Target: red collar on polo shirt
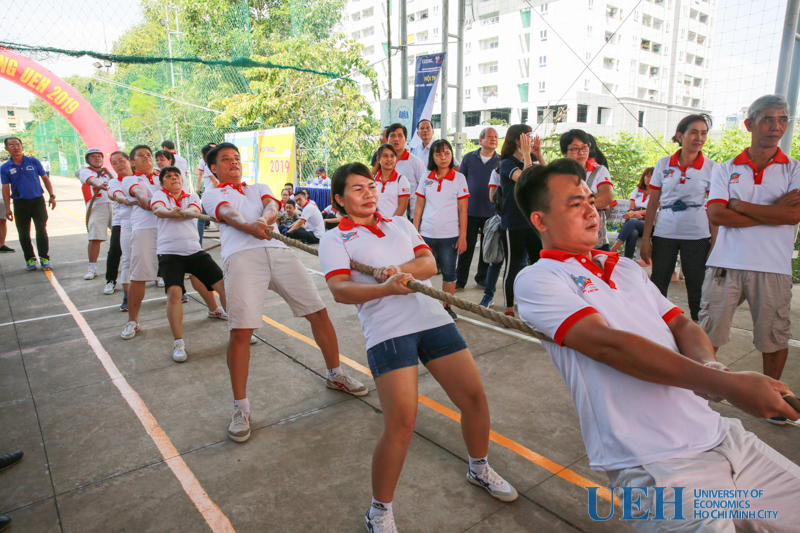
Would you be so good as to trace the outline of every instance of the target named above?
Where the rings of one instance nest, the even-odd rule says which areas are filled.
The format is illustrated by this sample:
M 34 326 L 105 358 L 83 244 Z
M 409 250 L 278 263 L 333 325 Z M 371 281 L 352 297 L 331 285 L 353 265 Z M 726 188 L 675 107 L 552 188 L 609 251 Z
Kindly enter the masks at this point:
M 597 167 L 598 165 L 595 159 L 591 158 L 590 158 L 586 160 L 585 166 L 586 170 L 590 172 L 594 171 Z
M 399 157 L 399 160 L 408 160 L 410 155 L 410 152 L 406 149 L 403 154 Z
M 644 188 L 646 189 L 638 189 L 638 190 L 642 195 L 642 201 L 646 200 L 648 197 L 650 193 L 649 190 L 649 188 Z
M 229 187 L 236 190 L 242 194 L 243 195 L 245 195 L 244 189 L 247 185 L 247 183 L 243 181 L 237 186 L 230 182 L 221 183 L 216 187 L 220 188 Z
M 389 179 L 385 182 L 381 181 L 382 174 L 382 170 L 376 174 L 375 179 L 382 184 L 381 192 L 385 192 L 385 188 L 388 183 L 392 182 L 397 180 L 399 175 L 394 169 Z
M 755 184 L 760 185 L 763 178 L 763 174 L 767 167 L 768 167 L 774 163 L 785 164 L 789 163 L 788 157 L 784 154 L 780 148 L 778 148 L 776 153 L 767 165 L 759 172 L 754 164 L 749 157 L 748 150 L 747 148 L 733 160 L 733 164 L 738 165 L 747 165 L 752 169 L 754 176 Z
M 151 184 L 154 184 L 153 177 L 158 175 L 156 171 L 154 169 L 153 174 L 149 175 L 136 171 L 134 175 L 137 176 L 143 176 L 147 177 L 147 178 Z
M 440 179 L 437 176 L 437 171 L 432 171 L 428 178 L 438 182 L 438 187 L 437 192 L 440 192 L 444 180 L 454 181 L 455 175 L 455 169 L 451 168 L 447 175 Z
M 180 207 L 180 203 L 184 198 L 188 198 L 190 195 L 185 192 L 186 191 L 181 190 L 181 194 L 180 198 L 176 201 L 172 193 L 167 190 L 168 189 L 162 188 L 161 191 L 165 193 L 169 199 L 175 201 L 176 205 Z
M 367 225 L 357 224 L 348 218 L 344 217 L 342 219 L 338 226 L 340 230 L 347 231 L 351 230 L 358 226 L 363 227 L 375 235 L 380 238 L 386 235 L 377 227 L 379 222 L 391 222 L 391 219 L 383 217 L 377 210 L 374 214 L 376 221 L 375 225 Z
M 575 254 L 559 250 L 545 249 L 540 252 L 540 257 L 544 259 L 552 259 L 563 262 L 569 258 L 575 258 L 584 267 L 599 278 L 607 283 L 610 288 L 617 289 L 611 278 L 612 273 L 619 260 L 619 254 L 615 252 L 607 252 L 599 250 L 591 250 L 592 259 L 598 255 L 606 255 L 607 257 L 604 263 L 604 271 L 601 270 L 594 261 L 587 260 L 585 256 L 581 254 Z
M 680 149 L 670 156 L 669 166 L 677 166 L 680 170 L 682 176 L 685 176 L 688 169 L 690 167 L 700 170 L 703 166 L 704 162 L 704 156 L 701 150 L 695 161 L 689 165 L 685 167 L 681 167 L 679 163 L 679 157 L 683 149 Z

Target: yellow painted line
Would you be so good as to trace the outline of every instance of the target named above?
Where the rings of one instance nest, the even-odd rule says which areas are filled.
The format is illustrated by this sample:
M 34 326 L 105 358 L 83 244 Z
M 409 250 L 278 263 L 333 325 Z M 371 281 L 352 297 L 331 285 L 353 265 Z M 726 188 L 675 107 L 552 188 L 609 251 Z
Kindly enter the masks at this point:
M 597 495 L 608 501 L 611 501 L 611 493 L 609 489 L 589 480 L 566 468 L 542 456 L 506 437 L 490 430 L 490 440 L 498 444 L 556 475 L 561 478 L 582 488 L 589 487 L 598 487 Z M 461 420 L 460 414 L 433 400 L 422 395 L 418 395 L 418 402 L 440 414 L 460 424 Z M 320 348 L 314 340 L 305 336 L 262 314 L 262 319 L 268 324 L 292 337 L 302 341 L 318 349 Z M 363 365 L 340 354 L 340 361 L 354 369 L 372 378 L 371 370 Z
M 65 208 L 61 207 L 61 211 L 62 210 L 71 215 L 81 220 L 81 221 L 85 221 L 85 216 L 81 216 L 76 214 L 69 210 Z
M 86 339 L 120 393 L 134 412 L 157 447 L 163 458 L 211 529 L 215 533 L 236 533 L 230 521 L 217 505 L 210 498 L 197 479 L 137 393 L 127 382 L 84 318 L 72 302 L 51 271 L 44 271 L 59 296 L 80 328 Z

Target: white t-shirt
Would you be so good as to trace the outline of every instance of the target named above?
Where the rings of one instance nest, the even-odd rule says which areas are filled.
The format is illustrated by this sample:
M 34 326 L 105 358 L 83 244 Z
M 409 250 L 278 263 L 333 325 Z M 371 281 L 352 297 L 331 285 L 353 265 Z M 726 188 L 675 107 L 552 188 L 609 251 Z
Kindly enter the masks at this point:
M 617 254 L 593 250 L 592 255 L 600 259 L 603 269 L 584 257 L 556 250 L 543 250 L 537 263 L 522 270 L 516 279 L 514 288 L 521 319 L 533 328 L 553 338 L 556 342 L 542 342 L 569 389 L 580 420 L 581 430 L 592 470 L 608 471 L 628 468 L 671 458 L 684 457 L 706 451 L 718 445 L 727 436 L 728 422 L 708 406 L 708 402 L 686 389 L 652 383 L 627 375 L 561 344 L 569 329 L 582 318 L 598 312 L 612 328 L 640 335 L 673 351 L 679 351 L 667 323 L 682 311 L 665 298 L 636 263 Z
M 497 170 L 493 170 L 490 176 L 490 178 L 488 186 L 490 188 L 496 188 L 500 186 L 501 185 L 501 181 L 500 176 Z
M 382 171 L 380 169 L 375 177 L 375 182 L 378 188 L 378 209 L 385 217 L 392 217 L 397 210 L 399 203 L 399 198 L 411 196 L 411 190 L 408 178 L 399 174 L 395 169 L 388 181 L 384 183 L 380 179 Z
M 791 258 L 794 246 L 794 227 L 790 225 L 760 225 L 740 228 L 721 226 L 713 249 L 707 261 L 707 266 L 792 275 Z M 771 206 L 779 197 L 788 192 L 800 188 L 800 162 L 787 156 L 779 149 L 774 158 L 760 174 L 756 174 L 746 150 L 734 159 L 721 164 L 713 171 L 708 203 L 720 202 L 727 205 L 729 199 L 734 198 L 751 203 Z
M 150 176 L 136 172 L 133 176 L 124 177 L 122 184 L 122 188 L 127 198 L 131 201 L 137 201 L 136 197 L 132 194 L 133 187 L 138 186 L 147 194 L 148 199 L 152 199 L 154 193 L 162 188 L 158 179 L 158 171 L 154 169 L 154 173 Z M 141 208 L 138 204 L 132 206 L 131 219 L 131 228 L 133 232 L 142 229 L 157 229 L 157 219 L 151 211 Z
M 310 200 L 303 209 L 301 215 L 300 220 L 305 221 L 305 228 L 319 239 L 325 232 L 325 226 L 324 221 L 317 205 Z
M 212 215 L 219 221 L 218 210 L 221 205 L 228 204 L 242 215 L 247 222 L 251 222 L 261 217 L 264 209 L 263 198 L 270 198 L 279 203 L 273 194 L 269 186 L 265 184 L 258 184 L 248 185 L 242 181 L 240 190 L 227 183 L 222 183 L 218 187 L 205 192 L 202 199 L 202 204 L 208 214 Z M 255 248 L 267 247 L 286 248 L 285 244 L 276 239 L 266 240 L 259 240 L 224 223 L 220 222 L 219 227 L 221 247 L 221 256 L 224 261 L 231 255 L 237 252 Z
M 648 190 L 642 190 L 637 188 L 631 193 L 630 200 L 634 201 L 634 207 L 637 209 L 646 209 L 650 198 L 650 194 Z
M 458 237 L 460 231 L 458 209 L 458 201 L 465 198 L 469 198 L 468 185 L 464 175 L 451 169 L 450 173 L 440 181 L 436 177 L 435 171 L 421 181 L 416 190 L 416 196 L 425 198 L 425 206 L 420 224 L 420 233 L 424 236 L 430 238 L 447 238 Z
M 187 160 L 181 156 L 174 152 L 172 152 L 175 159 L 175 165 L 180 171 L 182 175 L 182 178 L 186 181 L 189 166 Z
M 186 256 L 200 252 L 202 248 L 199 243 L 196 220 L 191 218 L 157 218 L 158 229 L 157 250 L 158 256 L 163 254 Z M 183 192 L 179 203 L 166 189 L 160 189 L 154 193 L 151 202 L 151 208 L 155 208 L 157 203 L 170 208 L 177 206 L 185 210 L 192 206 L 201 209 L 200 201 L 198 195 Z
M 212 181 L 211 177 L 213 174 L 203 159 L 200 159 L 198 170 L 201 170 L 203 174 L 204 188 L 204 192 L 215 188 L 214 182 Z
M 403 215 L 386 219 L 376 211 L 375 215 L 379 220 L 375 226 L 368 227 L 356 225 L 349 219 L 343 219 L 339 226 L 327 232 L 321 240 L 319 251 L 320 264 L 327 280 L 333 275 L 348 274 L 354 282 L 373 284 L 377 283 L 373 276 L 350 270 L 350 261 L 381 267 L 404 264 L 414 259 L 416 251 L 421 248 L 428 248 L 411 223 Z M 420 293 L 413 293 L 408 295 L 394 295 L 356 305 L 368 349 L 386 340 L 439 327 L 453 322 L 440 303 Z M 430 280 L 420 282 L 431 287 Z
M 114 201 L 114 218 L 112 224 L 114 226 L 118 225 L 124 228 L 131 228 L 131 218 L 132 206 L 124 205 Z M 109 181 L 109 187 L 108 191 L 111 196 L 114 196 L 117 192 L 121 192 L 123 196 L 126 196 L 122 187 L 123 179 L 118 176 Z
M 416 191 L 419 183 L 422 179 L 428 175 L 427 164 L 427 160 L 424 162 L 418 157 L 406 150 L 397 160 L 395 167 L 395 171 L 407 178 L 409 185 L 409 190 Z M 410 212 L 413 217 L 416 201 L 416 197 L 412 195 L 409 201 Z
M 685 240 L 697 240 L 711 237 L 705 203 L 705 199 L 710 187 L 712 173 L 718 164 L 701 153 L 693 163 L 685 168 L 680 168 L 678 160 L 680 150 L 671 156 L 661 158 L 656 164 L 650 185 L 653 190 L 661 190 L 660 206 L 674 205 L 679 200 L 688 205 L 697 205 L 701 207 L 691 207 L 681 211 L 661 208 L 653 235 L 658 237 Z
M 82 184 L 86 185 L 88 179 L 93 178 L 94 183 L 98 179 L 103 183 L 108 184 L 111 179 L 113 179 L 113 175 L 111 175 L 104 173 L 103 176 L 98 176 L 98 172 L 94 171 L 87 167 L 79 169 L 77 174 L 78 178 Z M 96 196 L 93 206 L 111 202 L 105 191 L 90 186 L 93 195 Z M 88 207 L 91 200 L 85 204 Z
M 43 170 L 47 173 L 49 173 L 51 170 L 51 165 L 49 161 L 40 161 L 40 162 L 42 165 Z

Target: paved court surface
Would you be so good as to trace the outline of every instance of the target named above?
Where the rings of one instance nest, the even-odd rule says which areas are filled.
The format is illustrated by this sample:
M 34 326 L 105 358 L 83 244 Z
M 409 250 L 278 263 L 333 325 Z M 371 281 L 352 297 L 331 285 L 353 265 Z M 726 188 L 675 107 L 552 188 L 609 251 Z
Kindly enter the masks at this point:
M 183 365 L 171 361 L 171 338 L 164 309 L 164 292 L 149 284 L 141 317 L 144 330 L 129 342 L 118 337 L 128 317 L 117 310 L 122 295 L 103 296 L 104 276 L 86 282 L 86 236 L 78 181 L 59 177 L 53 179 L 60 204 L 50 217 L 52 276 L 26 271 L 12 223 L 7 243 L 18 252 L 0 256 L 0 453 L 24 449 L 24 460 L 0 474 L 0 512 L 14 519 L 10 532 L 235 532 L 363 531 L 363 515 L 370 502 L 370 461 L 383 422 L 373 382 L 367 374 L 365 344 L 354 307 L 336 304 L 327 289 L 316 257 L 297 252 L 312 275 L 329 309 L 349 371 L 368 385 L 371 393 L 360 400 L 325 388 L 323 360 L 304 319 L 294 319 L 288 306 L 274 294 L 264 306 L 265 321 L 252 352 L 249 387 L 253 432 L 247 444 L 235 444 L 226 435 L 232 400 L 225 359 L 227 323 L 205 318 L 206 309 L 195 295 L 185 307 L 184 330 L 189 358 Z M 455 408 L 424 369 L 420 367 L 420 404 L 416 430 L 395 498 L 396 521 L 401 532 L 629 531 L 616 517 L 598 524 L 588 518 L 586 484 L 608 484 L 604 474 L 590 471 L 576 416 L 567 388 L 540 345 L 478 320 L 457 322 L 481 370 L 492 414 L 491 464 L 520 491 L 520 499 L 505 505 L 465 481 L 466 455 Z M 752 348 L 750 316 L 745 306 L 737 312 L 731 343 L 720 351 L 719 360 L 736 370 L 761 370 L 760 355 Z M 800 429 L 795 426 L 776 427 L 720 404 L 714 409 L 742 420 L 745 427 L 786 455 L 798 459 Z M 800 393 L 800 343 L 794 343 L 783 379 Z M 684 287 L 677 281 L 670 289 L 674 301 L 686 310 Z M 457 295 L 478 302 L 483 292 L 472 283 Z M 800 306 L 794 299 L 793 336 L 800 340 Z M 98 271 L 105 272 L 104 245 Z M 608 514 L 608 503 L 601 502 L 600 515 Z

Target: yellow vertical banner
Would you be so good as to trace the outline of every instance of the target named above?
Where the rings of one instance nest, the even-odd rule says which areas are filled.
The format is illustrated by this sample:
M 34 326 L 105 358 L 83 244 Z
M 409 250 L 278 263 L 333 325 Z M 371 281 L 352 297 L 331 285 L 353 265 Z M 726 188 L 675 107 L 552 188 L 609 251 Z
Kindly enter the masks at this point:
M 287 127 L 268 130 L 230 133 L 225 135 L 225 140 L 234 144 L 239 148 L 241 156 L 243 179 L 250 183 L 264 183 L 270 187 L 277 198 L 285 183 L 294 183 L 296 171 L 295 134 L 295 127 Z

